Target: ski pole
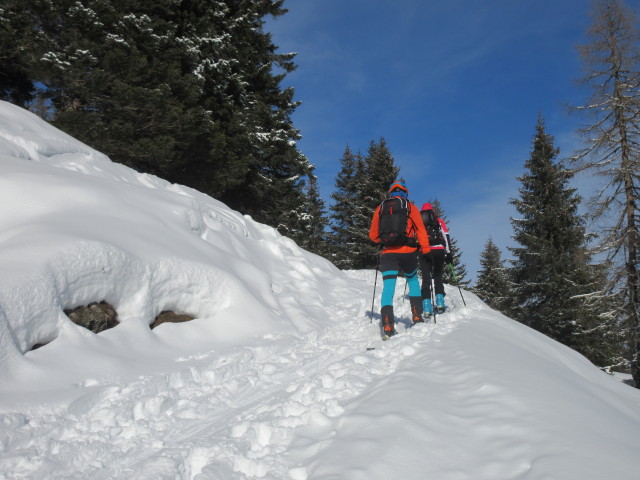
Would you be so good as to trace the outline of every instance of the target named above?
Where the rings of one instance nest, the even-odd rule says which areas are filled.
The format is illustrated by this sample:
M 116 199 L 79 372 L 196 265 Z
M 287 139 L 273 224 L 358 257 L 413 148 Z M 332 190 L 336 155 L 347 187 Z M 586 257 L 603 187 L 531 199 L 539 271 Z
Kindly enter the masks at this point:
M 464 306 L 466 306 L 466 303 L 463 296 L 459 283 L 457 276 L 455 274 L 453 267 L 451 263 L 449 263 L 450 270 L 455 281 L 462 299 Z
M 405 282 L 403 296 L 403 302 L 404 300 L 406 304 L 406 298 L 407 286 L 408 282 L 405 274 Z
M 370 323 L 372 323 L 373 319 L 373 313 L 375 297 L 377 282 L 377 276 L 379 268 L 380 257 L 380 253 L 377 253 L 377 259 L 375 275 L 374 286 L 371 308 Z
M 431 291 L 432 311 L 433 321 L 435 325 L 437 322 L 437 310 L 436 303 L 435 284 L 435 280 L 433 276 L 433 268 L 432 266 L 431 283 Z

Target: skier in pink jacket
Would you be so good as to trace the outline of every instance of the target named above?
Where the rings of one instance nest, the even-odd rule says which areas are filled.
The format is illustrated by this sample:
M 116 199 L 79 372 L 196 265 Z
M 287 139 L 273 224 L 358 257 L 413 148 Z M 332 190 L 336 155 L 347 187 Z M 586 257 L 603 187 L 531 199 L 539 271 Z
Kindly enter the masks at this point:
M 445 294 L 443 279 L 444 263 L 451 263 L 452 259 L 450 237 L 446 223 L 436 215 L 431 203 L 424 203 L 421 208 L 421 217 L 429 235 L 431 250 L 431 254 L 421 256 L 420 260 L 420 264 L 422 272 L 422 282 L 421 291 L 423 302 L 423 313 L 427 315 L 433 315 L 432 302 L 432 278 L 434 284 L 436 305 L 435 306 L 437 313 L 443 313 L 446 309 L 444 300 Z

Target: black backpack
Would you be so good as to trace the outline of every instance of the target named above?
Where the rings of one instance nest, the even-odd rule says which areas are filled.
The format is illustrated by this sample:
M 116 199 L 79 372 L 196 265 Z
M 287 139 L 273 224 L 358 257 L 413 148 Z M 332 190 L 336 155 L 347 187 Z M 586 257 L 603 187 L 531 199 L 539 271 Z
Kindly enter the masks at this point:
M 406 245 L 409 240 L 406 233 L 409 213 L 409 205 L 406 199 L 399 197 L 393 197 L 383 201 L 380 207 L 379 214 L 379 234 L 380 240 L 383 246 L 394 247 Z
M 446 245 L 445 241 L 438 219 L 435 214 L 434 210 L 426 210 L 421 212 L 421 216 L 426 229 L 429 236 L 429 242 L 431 246 L 438 245 Z

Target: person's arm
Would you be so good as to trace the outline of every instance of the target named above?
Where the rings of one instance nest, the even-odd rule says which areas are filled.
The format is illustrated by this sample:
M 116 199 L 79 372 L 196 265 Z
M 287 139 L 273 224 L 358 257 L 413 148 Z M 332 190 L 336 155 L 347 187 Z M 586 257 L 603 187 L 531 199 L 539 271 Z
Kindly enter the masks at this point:
M 451 251 L 451 243 L 449 231 L 447 226 L 445 222 L 441 219 L 439 219 L 440 228 L 441 228 L 445 242 L 445 264 L 453 264 L 453 257 Z
M 451 253 L 450 240 L 450 236 L 448 228 L 445 222 L 440 218 L 438 218 L 440 227 L 443 234 L 443 236 L 445 240 L 445 249 L 447 253 Z
M 372 241 L 376 243 L 380 243 L 379 230 L 379 214 L 380 206 L 378 206 L 375 211 L 372 219 L 370 228 L 369 232 L 369 236 Z

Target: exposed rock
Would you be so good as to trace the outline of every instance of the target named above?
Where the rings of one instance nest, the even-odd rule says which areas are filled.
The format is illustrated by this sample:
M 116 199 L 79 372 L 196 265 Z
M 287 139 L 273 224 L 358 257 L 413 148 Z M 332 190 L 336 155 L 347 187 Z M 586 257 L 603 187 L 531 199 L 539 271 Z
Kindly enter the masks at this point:
M 178 314 L 172 311 L 164 311 L 159 314 L 151 325 L 152 329 L 163 323 L 167 322 L 174 323 L 180 323 L 190 321 L 195 318 L 191 316 L 186 314 Z
M 64 310 L 64 313 L 76 324 L 96 333 L 115 327 L 119 324 L 117 313 L 115 309 L 105 301 L 93 302 L 86 306 L 80 306 L 74 309 L 70 309 Z M 162 311 L 155 319 L 151 326 L 152 329 L 165 322 L 176 323 L 191 321 L 195 318 L 187 314 L 179 314 L 173 311 Z M 48 342 L 36 343 L 30 350 L 34 350 L 47 344 Z
M 117 313 L 113 307 L 104 301 L 98 303 L 94 302 L 86 306 L 81 306 L 71 310 L 64 310 L 65 314 L 75 323 L 96 333 L 112 328 L 118 325 Z

